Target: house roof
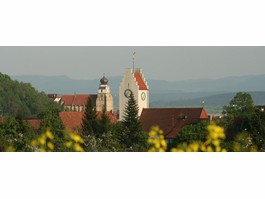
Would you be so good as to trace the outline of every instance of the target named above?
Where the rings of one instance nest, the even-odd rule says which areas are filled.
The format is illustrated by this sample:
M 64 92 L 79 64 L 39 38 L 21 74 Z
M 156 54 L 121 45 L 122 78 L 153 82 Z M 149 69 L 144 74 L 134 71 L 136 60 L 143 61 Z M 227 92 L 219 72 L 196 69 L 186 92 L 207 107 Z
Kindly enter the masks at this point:
M 84 112 L 66 111 L 64 111 L 59 113 L 61 119 L 66 128 L 66 130 L 71 131 L 75 131 L 79 129 L 81 129 L 82 125 L 82 120 L 84 113 Z M 113 114 L 114 113 L 108 112 L 106 113 L 112 123 L 117 123 L 117 117 Z M 102 113 L 103 112 L 98 112 L 97 111 L 98 117 L 101 117 Z
M 136 71 L 138 72 L 134 72 L 134 77 L 135 77 L 139 87 L 139 90 L 148 90 L 148 88 L 141 75 L 140 72 Z
M 31 125 L 34 129 L 35 130 L 39 130 L 40 129 L 40 125 L 41 121 L 40 119 L 33 118 L 29 118 L 24 120 L 22 120 L 28 122 L 30 125 L 31 123 Z
M 152 126 L 158 126 L 163 130 L 165 138 L 174 138 L 180 131 L 183 126 L 191 124 L 196 123 L 202 120 L 208 120 L 208 115 L 204 108 L 144 108 L 141 115 L 140 119 L 143 124 L 144 130 L 147 132 L 149 132 Z
M 53 99 L 58 98 L 59 98 L 59 95 L 57 94 L 48 94 L 48 97 Z
M 97 95 L 83 94 L 78 94 L 74 95 L 63 95 L 60 101 L 62 102 L 60 103 L 65 105 L 63 106 L 83 106 L 87 104 L 88 97 L 91 97 L 94 104 L 96 104 L 96 101 Z

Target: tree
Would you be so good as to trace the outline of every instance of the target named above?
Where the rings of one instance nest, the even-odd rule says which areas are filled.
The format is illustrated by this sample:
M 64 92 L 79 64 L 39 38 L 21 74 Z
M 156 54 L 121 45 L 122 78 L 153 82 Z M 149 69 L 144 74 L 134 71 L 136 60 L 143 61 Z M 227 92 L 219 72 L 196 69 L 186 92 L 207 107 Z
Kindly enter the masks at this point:
M 183 127 L 178 135 L 177 135 L 172 144 L 169 144 L 168 149 L 169 149 L 169 151 L 172 146 L 176 146 L 180 143 L 184 143 L 184 142 L 189 144 L 193 142 L 198 141 L 205 142 L 207 138 L 208 131 L 207 130 L 207 122 L 205 121 L 201 121 L 200 123 L 188 125 Z
M 64 142 L 65 141 L 65 137 L 67 136 L 65 131 L 65 127 L 59 115 L 60 109 L 51 107 L 52 108 L 49 108 L 45 111 L 40 114 L 39 117 L 41 121 L 40 126 L 40 132 L 38 133 L 46 133 L 44 132 L 50 131 L 52 132 L 54 136 L 53 142 L 54 146 L 55 144 L 54 151 L 67 151 L 67 149 Z
M 39 92 L 33 87 L 29 83 L 25 83 L 12 80 L 9 76 L 4 74 L 0 73 L 0 115 L 7 117 L 16 117 L 18 114 L 22 117 L 35 117 L 44 110 L 48 107 L 54 106 L 60 108 L 59 104 L 48 98 L 48 96 L 43 92 Z
M 82 134 L 85 135 L 93 135 L 97 136 L 98 126 L 97 111 L 96 113 L 95 107 L 92 101 L 91 97 L 89 97 L 87 101 L 87 102 L 84 114 L 82 120 Z
M 30 145 L 31 140 L 35 137 L 35 134 L 32 127 L 29 123 L 22 120 L 18 120 L 18 121 L 13 118 L 9 117 L 10 118 L 6 118 L 4 122 L 0 125 L 0 151 L 6 151 L 8 147 L 12 147 L 17 151 L 24 151 L 22 152 L 32 151 L 32 147 Z
M 41 121 L 40 126 L 40 132 L 42 132 L 42 133 L 48 130 L 49 130 L 55 134 L 61 135 L 61 134 L 65 129 L 65 127 L 59 115 L 60 111 L 60 109 L 51 107 L 39 114 L 39 117 Z
M 148 138 L 147 134 L 143 131 L 143 128 L 141 123 L 139 119 L 138 112 L 139 109 L 133 94 L 132 92 L 125 106 L 124 118 L 122 122 L 122 127 L 121 132 L 122 130 L 121 139 L 122 143 L 124 144 L 127 151 L 147 151 L 147 146 L 148 148 L 147 142 L 147 138 Z
M 251 131 L 250 126 L 250 121 L 253 116 L 254 116 L 256 108 L 255 107 L 252 98 L 250 94 L 245 92 L 238 92 L 230 102 L 228 106 L 224 106 L 223 110 L 223 114 L 225 114 L 225 116 L 223 120 L 221 120 L 220 124 L 225 127 L 227 140 L 230 141 L 234 140 L 235 137 L 237 133 L 244 131 Z
M 111 123 L 109 118 L 106 112 L 106 108 L 104 106 L 101 117 L 98 121 L 98 125 L 99 125 L 98 127 L 99 131 L 97 133 L 98 136 L 96 137 L 100 137 L 105 133 L 109 132 L 111 129 Z
M 223 110 L 223 114 L 224 114 L 231 119 L 242 116 L 248 116 L 254 113 L 255 109 L 254 103 L 252 98 L 250 94 L 245 92 L 238 92 L 230 102 L 228 106 L 224 106 Z
M 228 106 L 224 106 L 224 111 L 225 117 L 219 121 L 219 125 L 225 126 L 227 139 L 226 142 L 226 147 L 231 151 L 233 146 L 237 138 L 241 135 L 249 135 L 253 143 L 253 145 L 257 146 L 259 151 L 265 151 L 265 113 L 255 107 L 251 95 L 248 93 L 238 92 L 235 96 L 230 102 Z M 240 143 L 242 140 L 248 136 L 240 136 L 242 137 Z

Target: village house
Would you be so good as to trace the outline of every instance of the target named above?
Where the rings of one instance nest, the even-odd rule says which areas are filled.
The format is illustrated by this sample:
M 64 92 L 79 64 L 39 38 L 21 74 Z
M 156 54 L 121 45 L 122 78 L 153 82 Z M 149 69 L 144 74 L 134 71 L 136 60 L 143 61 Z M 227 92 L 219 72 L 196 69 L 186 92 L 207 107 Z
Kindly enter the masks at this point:
M 142 122 L 145 132 L 149 132 L 152 126 L 159 126 L 159 128 L 163 130 L 165 138 L 169 143 L 173 139 L 180 133 L 181 129 L 182 128 L 187 125 L 196 124 L 200 122 L 201 121 L 208 121 L 208 115 L 205 109 L 203 108 L 144 108 L 141 115 L 140 120 Z

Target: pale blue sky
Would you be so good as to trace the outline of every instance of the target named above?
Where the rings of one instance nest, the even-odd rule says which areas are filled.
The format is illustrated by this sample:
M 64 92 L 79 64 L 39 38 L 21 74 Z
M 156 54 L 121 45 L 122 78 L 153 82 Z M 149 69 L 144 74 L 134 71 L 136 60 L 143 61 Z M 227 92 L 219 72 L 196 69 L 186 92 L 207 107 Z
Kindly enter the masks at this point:
M 0 72 L 10 75 L 64 75 L 76 79 L 95 79 L 101 77 L 104 72 L 108 76 L 117 76 L 123 75 L 125 68 L 132 66 L 132 52 L 136 50 L 135 66 L 143 68 L 146 78 L 150 79 L 179 80 L 209 78 L 214 79 L 229 76 L 238 76 L 252 74 L 265 74 L 265 47 L 2 47 L 0 49 Z

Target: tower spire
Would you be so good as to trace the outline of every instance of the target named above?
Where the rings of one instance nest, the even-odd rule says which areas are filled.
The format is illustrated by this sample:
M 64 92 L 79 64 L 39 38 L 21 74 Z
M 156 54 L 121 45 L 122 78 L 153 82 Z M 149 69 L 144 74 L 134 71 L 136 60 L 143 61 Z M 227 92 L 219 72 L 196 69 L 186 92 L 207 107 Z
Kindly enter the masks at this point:
M 133 55 L 133 72 L 134 74 L 134 69 L 135 57 L 136 52 L 134 50 Z

